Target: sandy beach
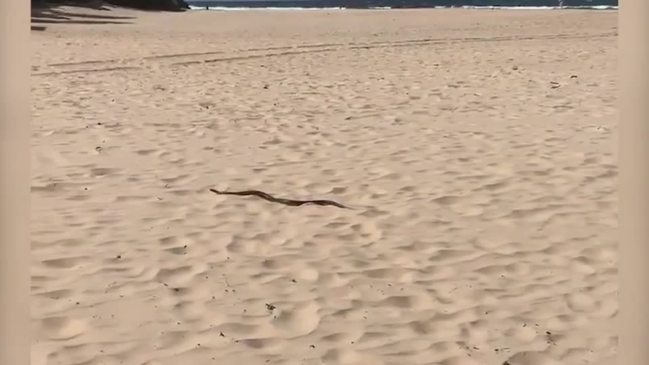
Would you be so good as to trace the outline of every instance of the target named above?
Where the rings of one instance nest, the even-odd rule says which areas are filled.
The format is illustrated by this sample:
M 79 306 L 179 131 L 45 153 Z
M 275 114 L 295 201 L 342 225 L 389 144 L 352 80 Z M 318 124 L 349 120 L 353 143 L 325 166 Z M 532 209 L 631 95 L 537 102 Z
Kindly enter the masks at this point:
M 617 314 L 617 72 L 616 67 L 617 13 L 613 11 L 435 10 L 345 11 L 143 12 L 112 8 L 109 12 L 61 7 L 64 17 L 32 35 L 32 238 L 33 365 L 175 365 L 179 364 L 386 365 L 611 365 L 618 344 L 613 322 Z M 313 205 L 289 206 L 251 196 L 215 195 L 208 190 L 257 190 L 288 199 L 330 199 L 353 209 Z

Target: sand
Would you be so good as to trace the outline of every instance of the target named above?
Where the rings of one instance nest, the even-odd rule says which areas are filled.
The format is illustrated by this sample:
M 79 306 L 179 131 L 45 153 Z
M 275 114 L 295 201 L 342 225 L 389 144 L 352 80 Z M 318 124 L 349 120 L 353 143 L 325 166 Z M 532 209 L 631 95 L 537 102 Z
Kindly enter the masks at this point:
M 101 12 L 66 8 L 70 18 L 33 35 L 33 226 L 32 300 L 34 365 L 317 364 L 567 365 L 610 364 L 618 346 L 613 324 L 617 311 L 617 163 L 616 12 L 595 11 L 511 11 L 463 10 L 156 13 L 115 10 Z M 258 189 L 286 199 L 332 199 L 355 209 L 320 206 L 291 207 L 251 197 L 214 195 L 208 188 L 231 190 Z M 114 17 L 109 24 L 88 14 Z

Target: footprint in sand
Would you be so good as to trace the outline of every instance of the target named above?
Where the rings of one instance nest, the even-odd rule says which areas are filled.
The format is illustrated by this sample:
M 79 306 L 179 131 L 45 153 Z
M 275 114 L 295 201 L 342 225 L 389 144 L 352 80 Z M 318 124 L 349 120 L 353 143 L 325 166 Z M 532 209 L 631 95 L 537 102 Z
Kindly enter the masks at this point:
M 347 349 L 333 349 L 326 352 L 322 358 L 324 364 L 356 365 L 367 364 L 379 365 L 384 363 L 380 358 L 373 356 L 359 353 L 359 352 Z
M 457 356 L 445 360 L 440 363 L 443 365 L 481 365 L 483 364 L 467 356 Z
M 47 268 L 56 269 L 70 269 L 76 267 L 89 260 L 89 258 L 85 256 L 80 256 L 76 257 L 67 257 L 48 260 L 41 261 Z
M 48 339 L 57 340 L 67 340 L 78 336 L 84 333 L 88 327 L 86 323 L 80 320 L 63 317 L 49 317 L 41 320 L 41 329 Z
M 320 322 L 319 307 L 315 302 L 308 302 L 300 304 L 291 309 L 282 309 L 280 308 L 274 309 L 280 313 L 273 320 L 273 324 L 275 328 L 284 333 L 285 337 L 293 338 L 307 335 L 313 332 L 318 326 Z
M 502 365 L 559 365 L 559 363 L 551 358 L 549 356 L 539 352 L 530 352 L 520 352 L 515 354 L 502 363 Z

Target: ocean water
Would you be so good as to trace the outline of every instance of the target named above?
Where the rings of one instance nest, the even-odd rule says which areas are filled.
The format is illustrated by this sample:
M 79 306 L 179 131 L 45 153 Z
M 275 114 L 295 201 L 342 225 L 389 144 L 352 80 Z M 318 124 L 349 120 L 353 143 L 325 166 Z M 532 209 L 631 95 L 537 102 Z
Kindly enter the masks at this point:
M 560 5 L 559 0 L 189 0 L 188 3 L 193 10 L 236 10 L 257 9 L 261 8 L 269 10 L 299 10 L 322 9 L 338 10 L 349 9 L 388 9 L 411 8 L 446 8 L 457 7 L 491 9 L 503 8 L 508 9 L 555 9 Z M 563 0 L 562 7 L 570 9 L 588 9 L 601 10 L 618 9 L 618 0 Z

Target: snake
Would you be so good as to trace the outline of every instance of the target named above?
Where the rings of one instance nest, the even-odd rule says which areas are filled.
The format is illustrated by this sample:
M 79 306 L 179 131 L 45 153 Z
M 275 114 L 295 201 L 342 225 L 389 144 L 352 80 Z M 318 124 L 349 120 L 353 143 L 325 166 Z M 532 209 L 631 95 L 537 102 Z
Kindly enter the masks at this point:
M 277 203 L 289 206 L 301 206 L 306 204 L 310 204 L 322 206 L 333 206 L 344 209 L 353 209 L 337 202 L 330 200 L 298 200 L 281 198 L 277 198 L 269 194 L 262 191 L 256 190 L 232 191 L 222 191 L 210 188 L 209 190 L 215 194 L 224 195 L 251 196 L 255 196 L 268 201 Z

